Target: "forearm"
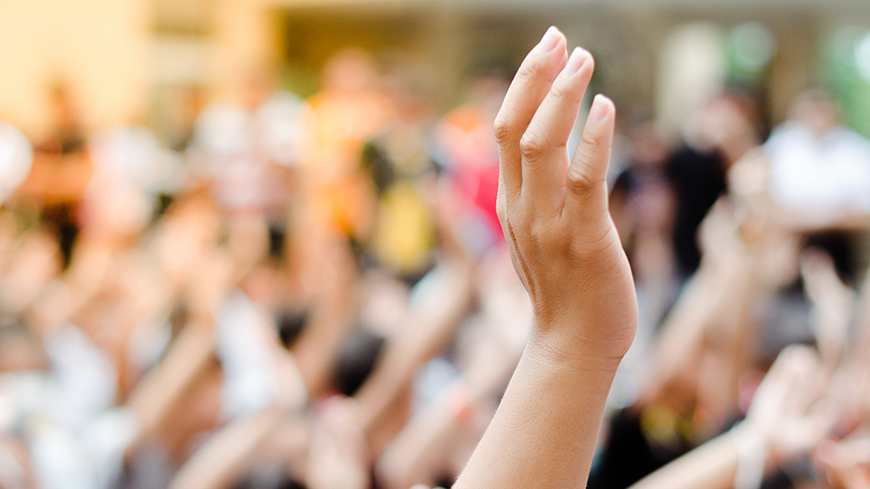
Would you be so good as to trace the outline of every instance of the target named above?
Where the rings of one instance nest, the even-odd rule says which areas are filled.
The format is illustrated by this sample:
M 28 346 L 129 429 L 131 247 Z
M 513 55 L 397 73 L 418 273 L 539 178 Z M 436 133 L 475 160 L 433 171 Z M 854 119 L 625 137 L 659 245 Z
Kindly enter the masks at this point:
M 767 456 L 766 444 L 756 429 L 744 423 L 736 426 L 729 431 L 711 440 L 654 472 L 635 484 L 629 489 L 725 489 L 734 487 L 739 467 L 742 471 L 740 486 L 761 484 L 764 474 L 772 472 L 777 466 L 772 457 Z M 740 467 L 747 463 L 750 467 Z
M 441 266 L 437 281 L 430 289 L 428 295 L 414 314 L 410 323 L 391 342 L 371 377 L 354 397 L 360 407 L 363 427 L 366 432 L 376 431 L 383 415 L 389 412 L 390 406 L 410 384 L 416 371 L 436 354 L 445 348 L 459 325 L 468 307 L 473 293 L 470 267 L 465 263 L 456 263 Z
M 723 489 L 732 486 L 737 467 L 738 459 L 737 449 L 730 436 L 725 434 L 710 441 L 654 472 L 630 487 L 630 489 Z
M 202 445 L 197 451 L 179 470 L 170 484 L 170 489 L 219 489 L 230 487 L 244 470 L 259 445 L 276 428 L 283 413 L 277 408 L 268 408 L 246 418 L 235 421 L 223 428 Z
M 592 356 L 574 352 L 567 354 L 557 352 L 538 340 L 532 339 L 528 345 L 493 420 L 456 484 L 454 489 L 473 488 L 569 488 L 585 487 L 592 459 L 607 396 L 618 363 L 615 359 L 599 360 Z
M 149 436 L 156 427 L 161 423 L 171 407 L 192 383 L 207 364 L 214 351 L 213 331 L 202 325 L 188 324 L 173 344 L 160 364 L 153 368 L 136 387 L 129 397 L 127 404 L 136 414 L 140 424 L 140 436 Z

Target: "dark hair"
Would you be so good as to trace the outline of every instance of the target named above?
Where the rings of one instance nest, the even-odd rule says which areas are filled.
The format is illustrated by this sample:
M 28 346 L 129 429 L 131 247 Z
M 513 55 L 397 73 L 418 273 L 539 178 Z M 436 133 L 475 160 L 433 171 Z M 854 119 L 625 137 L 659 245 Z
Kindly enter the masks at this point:
M 270 223 L 268 227 L 269 247 L 269 251 L 268 255 L 270 259 L 278 263 L 283 262 L 286 245 L 286 239 L 287 231 L 285 226 L 274 223 Z
M 350 333 L 345 340 L 340 352 L 334 374 L 334 381 L 337 390 L 347 396 L 353 396 L 364 383 L 374 369 L 386 342 L 382 336 L 357 326 Z
M 233 486 L 232 489 L 305 489 L 305 485 L 285 473 L 277 468 L 267 468 L 265 469 L 255 470 L 246 475 Z
M 304 330 L 308 322 L 310 314 L 308 310 L 285 310 L 279 312 L 276 316 L 276 324 L 279 337 L 283 345 L 287 348 L 291 347 L 296 341 Z

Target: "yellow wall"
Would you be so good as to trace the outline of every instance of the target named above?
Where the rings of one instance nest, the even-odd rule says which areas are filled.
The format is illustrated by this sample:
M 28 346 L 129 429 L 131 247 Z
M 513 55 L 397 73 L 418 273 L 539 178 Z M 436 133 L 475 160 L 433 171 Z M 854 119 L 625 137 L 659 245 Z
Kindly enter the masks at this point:
M 144 116 L 149 32 L 149 0 L 0 0 L 0 120 L 8 120 L 18 125 L 33 137 L 38 138 L 46 131 L 49 121 L 46 99 L 47 89 L 59 80 L 68 83 L 87 124 L 92 127 L 125 122 Z

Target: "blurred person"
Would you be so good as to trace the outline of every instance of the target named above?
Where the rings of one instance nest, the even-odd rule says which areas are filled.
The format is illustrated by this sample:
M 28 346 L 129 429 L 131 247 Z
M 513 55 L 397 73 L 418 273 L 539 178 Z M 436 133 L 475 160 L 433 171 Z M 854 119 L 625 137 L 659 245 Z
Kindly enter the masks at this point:
M 154 203 L 150 196 L 121 171 L 130 160 L 121 157 L 115 166 L 99 166 L 80 199 L 79 210 L 80 233 L 64 274 L 54 287 L 48 288 L 30 306 L 32 319 L 48 328 L 52 328 L 71 320 L 75 322 L 78 314 L 111 285 L 128 256 L 139 248 L 139 242 L 151 219 Z
M 282 249 L 287 230 L 288 208 L 295 198 L 295 189 L 291 187 L 293 169 L 299 158 L 300 127 L 297 120 L 301 102 L 295 95 L 275 89 L 272 75 L 263 71 L 254 71 L 246 79 L 235 101 L 214 103 L 208 106 L 197 119 L 191 144 L 187 153 L 193 164 L 193 172 L 206 182 L 227 219 L 231 248 L 252 267 L 273 248 Z
M 870 213 L 870 141 L 842 125 L 837 108 L 830 96 L 820 90 L 812 90 L 800 94 L 793 102 L 789 120 L 776 128 L 763 148 L 770 161 L 770 192 L 776 202 L 797 212 L 809 213 L 821 219 L 832 219 L 838 213 Z
M 776 128 L 764 146 L 761 165 L 766 168 L 769 198 L 779 211 L 777 217 L 805 234 L 810 242 L 823 248 L 831 254 L 840 273 L 851 282 L 857 281 L 867 265 L 867 254 L 863 251 L 866 233 L 866 216 L 870 215 L 870 140 L 843 126 L 839 118 L 839 111 L 829 95 L 820 90 L 810 90 L 799 95 L 794 101 L 789 120 Z
M 493 415 L 498 399 L 521 356 L 531 318 L 531 308 L 524 288 L 514 272 L 507 249 L 499 249 L 487 255 L 475 268 L 472 284 L 477 306 L 472 308 L 455 333 L 454 346 L 422 365 L 414 383 L 414 407 L 407 423 L 386 448 L 377 462 L 376 473 L 383 486 L 390 488 L 409 487 L 416 483 L 447 485 L 459 475 Z
M 0 215 L 0 276 L 0 310 L 4 314 L 16 314 L 22 311 L 38 292 L 40 288 L 58 273 L 51 259 L 43 261 L 47 254 L 40 253 L 51 248 L 51 245 L 41 246 L 35 243 L 45 244 L 50 238 L 43 233 L 22 233 L 23 218 L 16 212 L 7 209 L 16 207 L 14 202 L 10 205 L 6 203 L 14 196 L 19 186 L 28 178 L 33 161 L 33 149 L 27 137 L 11 124 L 0 122 L 0 206 L 6 207 Z M 36 250 L 32 250 L 29 243 L 35 244 Z M 26 234 L 30 235 L 28 240 L 23 239 Z
M 365 144 L 362 155 L 363 164 L 370 174 L 378 200 L 378 210 L 373 234 L 367 247 L 379 265 L 412 282 L 419 279 L 433 266 L 436 241 L 436 223 L 434 211 L 437 177 L 436 166 L 430 155 L 429 135 L 433 121 L 430 103 L 425 97 L 421 80 L 414 79 L 423 76 L 406 68 L 404 73 L 394 69 L 394 73 L 386 78 L 386 90 L 396 110 L 396 119 L 392 121 L 373 139 Z
M 68 155 L 83 152 L 86 144 L 86 134 L 80 113 L 74 103 L 68 86 L 62 83 L 52 86 L 49 99 L 54 123 L 50 136 L 37 146 L 37 151 L 47 153 Z
M 809 307 L 801 292 L 794 293 L 794 285 L 799 277 L 798 259 L 801 242 L 792 233 L 773 224 L 763 215 L 750 213 L 736 201 L 721 200 L 711 210 L 701 227 L 702 263 L 697 273 L 685 286 L 676 304 L 665 319 L 655 340 L 651 356 L 643 362 L 645 375 L 637 402 L 615 415 L 598 465 L 590 482 L 590 487 L 624 488 L 689 450 L 726 430 L 745 414 L 746 396 L 754 387 L 753 379 L 784 346 L 790 343 L 823 343 L 814 338 Z M 631 456 L 630 471 L 625 468 L 624 459 Z
M 470 92 L 469 101 L 445 115 L 434 129 L 434 154 L 446 177 L 442 187 L 442 210 L 451 232 L 472 256 L 480 256 L 487 250 L 503 243 L 503 236 L 495 209 L 499 178 L 497 147 L 491 136 L 491 128 L 500 104 L 506 93 L 508 82 L 499 71 L 479 73 L 469 82 Z
M 139 125 L 126 125 L 97 131 L 88 141 L 88 149 L 95 166 L 125 179 L 147 193 L 149 199 L 154 200 L 155 212 L 163 212 L 171 201 L 171 197 L 180 192 L 188 183 L 188 177 L 179 155 L 161 144 L 154 133 L 149 128 Z
M 35 404 L 25 391 L 19 393 L 22 406 L 17 413 L 31 447 L 35 475 L 45 487 L 109 487 L 120 469 L 120 459 L 127 444 L 135 437 L 136 421 L 128 410 L 116 408 L 116 400 L 124 395 L 129 382 L 128 349 L 132 332 L 144 321 L 153 320 L 161 303 L 154 304 L 154 291 L 160 291 L 160 281 L 144 282 L 152 268 L 136 260 L 143 231 L 149 222 L 151 209 L 142 191 L 121 173 L 100 165 L 85 191 L 79 208 L 81 229 L 67 269 L 33 294 L 19 313 L 39 339 L 48 359 L 47 368 L 36 377 L 26 377 L 35 382 L 36 393 L 44 397 Z M 7 284 L 19 290 L 27 286 L 25 281 Z M 28 275 L 39 276 L 32 265 Z M 33 252 L 41 247 L 30 246 Z
M 633 486 L 637 488 L 680 487 L 697 489 L 717 487 L 794 487 L 857 488 L 865 487 L 868 473 L 865 460 L 868 387 L 865 355 L 867 335 L 868 289 L 866 280 L 861 291 L 862 301 L 858 308 L 852 307 L 856 294 L 838 277 L 831 259 L 818 250 L 810 250 L 802 256 L 802 276 L 815 308 L 814 323 L 818 352 L 805 347 L 789 347 L 782 352 L 751 397 L 745 420 L 730 430 L 656 472 Z M 855 324 L 851 332 L 846 332 L 848 323 Z
M 78 208 L 92 173 L 92 164 L 86 152 L 86 133 L 80 114 L 75 106 L 68 88 L 63 85 L 57 85 L 50 91 L 50 104 L 54 127 L 46 140 L 36 145 L 33 169 L 21 189 L 22 197 L 26 206 L 34 207 L 43 221 L 53 226 L 57 232 L 65 267 L 69 265 L 73 248 L 78 236 L 81 225 L 78 216 Z
M 673 232 L 674 248 L 679 272 L 682 277 L 690 277 L 697 269 L 701 260 L 697 240 L 697 231 L 705 215 L 726 189 L 726 171 L 751 149 L 759 145 L 757 130 L 759 118 L 754 101 L 745 95 L 734 92 L 724 92 L 712 98 L 697 114 L 689 118 L 683 146 L 670 156 L 667 165 L 667 172 L 673 185 L 677 201 Z
M 158 225 L 160 235 L 154 246 L 178 294 L 175 299 L 187 311 L 182 324 L 159 359 L 136 386 L 128 401 L 140 422 L 140 434 L 128 450 L 127 484 L 157 483 L 156 488 L 180 483 L 182 487 L 197 487 L 191 480 L 231 480 L 234 466 L 204 474 L 199 469 L 201 459 L 209 460 L 232 434 L 277 410 L 296 409 L 307 397 L 304 384 L 292 358 L 281 342 L 269 308 L 271 282 L 254 277 L 260 273 L 247 267 L 245 257 L 239 257 L 221 241 L 219 215 L 207 194 L 201 191 L 177 201 Z M 263 436 L 250 431 L 237 449 L 244 450 Z M 147 472 L 150 463 L 159 465 L 157 481 Z
M 59 276 L 62 271 L 62 258 L 54 233 L 45 229 L 37 228 L 14 234 L 10 243 L 4 248 L 3 252 L 7 260 L 0 277 L 0 310 L 5 315 L 16 317 L 26 313 L 43 291 L 45 287 Z
M 635 489 L 673 488 L 697 489 L 761 487 L 766 474 L 770 474 L 778 467 L 784 467 L 814 448 L 824 437 L 832 425 L 833 419 L 829 412 L 817 407 L 824 394 L 825 374 L 812 350 L 806 347 L 790 347 L 781 353 L 755 394 L 746 419 L 726 433 L 708 442 L 650 475 L 631 487 Z
M 628 167 L 618 175 L 611 189 L 609 200 L 610 210 L 632 267 L 637 290 L 640 315 L 637 334 L 631 350 L 621 364 L 620 373 L 627 373 L 634 367 L 642 367 L 646 347 L 652 340 L 661 320 L 676 299 L 679 287 L 672 238 L 676 207 L 676 199 L 673 187 L 666 172 L 668 148 L 652 123 L 641 123 L 630 132 L 632 152 Z M 612 402 L 623 405 L 632 403 L 638 388 L 636 379 L 619 376 L 615 384 Z
M 380 89 L 381 79 L 371 54 L 357 49 L 347 49 L 334 54 L 323 68 L 321 91 L 308 99 L 300 115 L 304 135 L 300 156 L 305 170 L 311 211 L 318 222 L 323 222 L 333 230 L 356 242 L 365 242 L 370 238 L 376 219 L 376 199 L 374 190 L 361 161 L 364 144 L 382 131 L 395 117 L 395 109 Z
M 180 97 L 180 109 L 176 128 L 172 138 L 168 144 L 169 148 L 174 151 L 180 153 L 184 153 L 192 144 L 195 134 L 195 130 L 197 119 L 204 109 L 206 100 L 203 88 L 198 86 L 191 86 L 181 90 Z

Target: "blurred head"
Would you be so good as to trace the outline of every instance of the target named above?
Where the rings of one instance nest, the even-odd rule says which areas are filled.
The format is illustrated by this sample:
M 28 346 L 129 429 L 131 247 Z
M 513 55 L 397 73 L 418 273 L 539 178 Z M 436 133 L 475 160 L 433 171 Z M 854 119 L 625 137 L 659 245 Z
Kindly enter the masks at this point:
M 414 64 L 395 61 L 388 66 L 387 71 L 383 78 L 383 90 L 395 106 L 400 117 L 407 121 L 418 121 L 425 120 L 433 115 L 432 101 L 435 97 L 437 77 L 432 72 Z
M 157 226 L 153 244 L 155 253 L 162 269 L 176 287 L 182 287 L 194 274 L 196 266 L 205 253 L 217 246 L 222 234 L 222 226 L 214 204 L 205 191 L 182 196 L 171 205 Z
M 707 132 L 706 137 L 716 146 L 726 145 L 736 140 L 751 139 L 757 139 L 756 129 L 760 122 L 760 113 L 756 102 L 748 95 L 734 91 L 725 91 L 711 99 L 705 107 L 703 117 L 703 129 Z
M 247 77 L 243 85 L 241 96 L 241 102 L 249 112 L 254 112 L 265 102 L 275 89 L 275 75 L 271 70 L 264 68 L 252 69 Z
M 83 202 L 84 216 L 84 229 L 92 235 L 102 236 L 131 237 L 136 236 L 143 231 L 151 219 L 155 203 L 152 197 L 129 182 L 108 173 L 104 172 L 92 178 Z
M 668 148 L 655 124 L 651 122 L 645 122 L 634 127 L 631 131 L 632 153 L 632 164 L 638 166 L 645 167 L 660 166 L 665 162 L 668 155 Z
M 807 128 L 811 131 L 818 137 L 822 137 L 832 129 L 838 125 L 840 120 L 837 106 L 827 93 L 818 89 L 812 89 L 799 94 L 794 101 L 792 105 L 790 117 L 795 122 Z
M 378 84 L 379 74 L 373 56 L 365 51 L 355 48 L 351 48 L 340 51 L 328 60 L 323 70 L 323 87 L 325 91 L 344 92 L 356 92 L 374 89 Z
M 79 118 L 73 102 L 70 90 L 67 84 L 61 82 L 56 84 L 51 88 L 50 95 L 50 105 L 55 121 L 63 125 L 77 123 Z
M 483 109 L 494 116 L 498 111 L 503 101 L 511 82 L 511 72 L 503 69 L 498 66 L 493 66 L 480 69 L 471 76 L 469 83 L 469 98 L 471 103 Z

